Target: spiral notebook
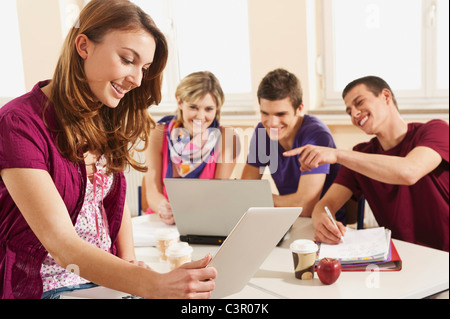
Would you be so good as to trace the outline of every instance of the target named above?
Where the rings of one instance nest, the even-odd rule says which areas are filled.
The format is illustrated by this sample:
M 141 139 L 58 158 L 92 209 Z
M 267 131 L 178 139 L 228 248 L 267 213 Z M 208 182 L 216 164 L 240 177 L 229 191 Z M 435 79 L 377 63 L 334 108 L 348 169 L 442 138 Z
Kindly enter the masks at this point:
M 383 227 L 377 227 L 359 230 L 348 229 L 344 237 L 344 242 L 337 245 L 333 245 L 321 243 L 317 258 L 317 262 L 324 258 L 334 258 L 339 260 L 344 270 L 364 270 L 370 264 L 376 264 L 380 269 L 393 270 L 401 270 L 401 260 L 391 239 L 391 231 Z

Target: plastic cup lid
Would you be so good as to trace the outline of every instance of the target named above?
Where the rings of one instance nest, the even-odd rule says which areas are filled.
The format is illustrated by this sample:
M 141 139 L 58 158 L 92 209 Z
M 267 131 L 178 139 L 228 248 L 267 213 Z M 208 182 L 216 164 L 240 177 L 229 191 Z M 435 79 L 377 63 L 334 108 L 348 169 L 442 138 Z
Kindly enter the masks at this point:
M 290 249 L 292 252 L 305 254 L 308 253 L 313 253 L 317 252 L 318 248 L 317 244 L 316 244 L 311 240 L 303 239 L 299 239 L 301 240 L 296 240 L 290 244 Z
M 169 246 L 166 250 L 166 256 L 169 257 L 179 257 L 189 255 L 192 253 L 193 249 L 192 247 L 187 244 L 189 243 L 181 242 L 177 242 L 179 243 L 174 243 Z

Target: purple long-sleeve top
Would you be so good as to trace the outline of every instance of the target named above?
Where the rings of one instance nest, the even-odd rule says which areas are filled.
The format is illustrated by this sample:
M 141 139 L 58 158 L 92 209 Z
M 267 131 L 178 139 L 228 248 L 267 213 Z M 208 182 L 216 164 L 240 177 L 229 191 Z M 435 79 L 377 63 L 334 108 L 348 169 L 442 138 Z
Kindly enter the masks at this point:
M 46 85 L 49 81 L 40 82 L 28 93 L 11 101 L 0 109 L 0 171 L 5 169 L 12 168 L 40 169 L 48 172 L 52 179 L 66 206 L 74 225 L 84 200 L 87 178 L 85 165 L 73 163 L 60 154 L 55 143 L 55 132 L 52 130 L 58 128 L 58 123 L 51 103 L 47 109 L 44 124 L 43 117 L 43 107 L 49 101 L 40 88 Z M 41 298 L 43 290 L 40 274 L 41 265 L 48 253 L 27 223 L 9 193 L 0 177 L 0 298 Z M 112 244 L 112 253 L 116 254 L 115 242 L 121 225 L 126 191 L 126 183 L 123 173 L 118 173 L 114 178 L 114 185 L 104 201 Z

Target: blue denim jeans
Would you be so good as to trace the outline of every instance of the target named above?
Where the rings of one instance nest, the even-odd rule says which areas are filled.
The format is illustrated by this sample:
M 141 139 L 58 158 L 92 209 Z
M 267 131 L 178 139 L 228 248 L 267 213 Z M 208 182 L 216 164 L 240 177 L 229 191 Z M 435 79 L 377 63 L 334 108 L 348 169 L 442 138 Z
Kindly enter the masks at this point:
M 78 286 L 63 287 L 55 289 L 50 290 L 43 293 L 42 298 L 43 299 L 60 299 L 60 296 L 65 293 L 70 292 L 77 290 L 93 288 L 93 287 L 97 287 L 98 285 L 91 283 L 85 283 L 87 284 L 76 285 Z

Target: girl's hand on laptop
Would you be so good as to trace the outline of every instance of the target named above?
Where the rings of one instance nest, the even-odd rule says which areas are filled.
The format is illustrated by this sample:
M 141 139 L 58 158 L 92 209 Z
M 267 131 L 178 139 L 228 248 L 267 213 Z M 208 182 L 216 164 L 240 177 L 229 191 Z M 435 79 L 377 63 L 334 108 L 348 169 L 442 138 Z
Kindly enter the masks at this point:
M 212 258 L 210 254 L 209 254 L 200 260 L 187 263 L 184 264 L 178 268 L 168 273 L 162 274 L 163 284 L 160 285 L 161 289 L 160 293 L 164 292 L 164 296 L 161 298 L 182 299 L 205 299 L 210 298 L 211 292 L 215 287 L 214 279 L 217 277 L 217 270 L 213 267 L 206 267 Z
M 170 204 L 167 200 L 164 200 L 160 202 L 158 209 L 158 215 L 165 224 L 171 225 L 175 224 L 175 223 L 172 211 Z

